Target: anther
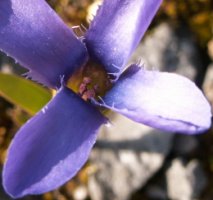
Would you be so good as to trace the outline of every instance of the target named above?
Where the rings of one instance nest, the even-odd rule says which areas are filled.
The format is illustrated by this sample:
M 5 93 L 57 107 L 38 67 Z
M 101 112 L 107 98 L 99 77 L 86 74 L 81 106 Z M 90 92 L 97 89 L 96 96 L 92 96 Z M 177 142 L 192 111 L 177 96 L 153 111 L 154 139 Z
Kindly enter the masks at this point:
M 88 100 L 95 97 L 96 94 L 94 89 L 90 89 L 90 90 L 85 91 L 83 95 L 82 96 L 83 99 L 87 101 Z
M 86 91 L 87 87 L 85 83 L 81 83 L 79 87 L 79 94 L 81 95 Z

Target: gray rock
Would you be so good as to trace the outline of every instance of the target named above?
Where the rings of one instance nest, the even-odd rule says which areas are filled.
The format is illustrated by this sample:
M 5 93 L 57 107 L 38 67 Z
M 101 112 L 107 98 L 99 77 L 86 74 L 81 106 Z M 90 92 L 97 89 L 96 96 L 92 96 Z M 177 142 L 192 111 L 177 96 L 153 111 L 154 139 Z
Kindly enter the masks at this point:
M 177 159 L 176 159 L 172 161 L 171 166 L 167 171 L 166 175 L 167 181 L 167 186 L 169 199 L 174 200 L 189 200 L 196 199 L 200 194 L 206 185 L 206 177 L 202 168 L 200 164 L 197 160 L 193 160 L 191 161 L 185 166 L 181 160 Z
M 171 163 L 171 167 L 168 170 L 166 174 L 167 178 L 167 182 L 168 196 L 173 200 L 189 200 L 191 199 L 192 189 L 190 182 L 190 181 L 187 177 L 186 169 L 183 164 L 180 160 L 176 159 Z
M 195 136 L 189 135 L 176 135 L 174 139 L 173 151 L 176 155 L 180 156 L 184 156 L 189 154 L 196 150 L 197 149 L 199 144 L 198 145 L 198 141 Z
M 166 23 L 162 23 L 152 33 L 145 38 L 132 57 L 132 61 L 137 61 L 138 58 L 141 58 L 143 63 L 145 64 L 145 68 L 173 72 L 183 75 L 193 80 L 197 74 L 197 69 L 202 67 L 200 60 L 201 60 L 197 49 L 189 31 L 187 31 L 187 28 L 183 27 L 178 31 L 173 29 L 172 26 Z
M 187 178 L 189 179 L 193 192 L 192 193 L 192 198 L 198 198 L 207 184 L 207 178 L 201 165 L 198 160 L 192 160 L 187 164 L 186 169 Z
M 120 115 L 111 113 L 110 118 L 114 124 L 110 127 L 103 127 L 100 132 L 99 139 L 91 155 L 91 161 L 97 168 L 97 173 L 89 179 L 89 186 L 90 194 L 93 200 L 100 200 L 104 199 L 117 200 L 124 200 L 128 198 L 132 192 L 144 185 L 147 181 L 162 165 L 166 156 L 170 150 L 173 136 L 172 134 L 167 134 L 149 127 L 138 124 Z
M 148 187 L 146 191 L 146 194 L 149 198 L 150 199 L 164 200 L 168 199 L 167 197 L 167 193 L 166 189 L 162 187 L 159 185 L 152 185 L 148 186 Z

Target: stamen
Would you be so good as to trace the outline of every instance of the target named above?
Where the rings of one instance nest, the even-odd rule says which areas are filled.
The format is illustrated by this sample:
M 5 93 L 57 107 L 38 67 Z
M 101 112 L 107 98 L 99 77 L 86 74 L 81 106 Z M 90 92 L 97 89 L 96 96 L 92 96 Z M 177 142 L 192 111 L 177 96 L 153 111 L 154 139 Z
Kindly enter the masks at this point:
M 84 77 L 82 82 L 79 87 L 79 93 L 78 93 L 81 97 L 83 99 L 86 101 L 90 99 L 95 97 L 96 95 L 96 90 L 97 86 L 96 84 L 93 88 L 89 89 L 91 81 L 92 81 L 90 77 Z
M 87 89 L 87 87 L 85 83 L 81 83 L 79 87 L 79 95 L 81 96 Z
M 86 101 L 92 99 L 90 98 L 94 98 L 96 94 L 94 89 L 90 89 L 90 90 L 85 91 L 82 97 L 82 99 L 84 99 Z

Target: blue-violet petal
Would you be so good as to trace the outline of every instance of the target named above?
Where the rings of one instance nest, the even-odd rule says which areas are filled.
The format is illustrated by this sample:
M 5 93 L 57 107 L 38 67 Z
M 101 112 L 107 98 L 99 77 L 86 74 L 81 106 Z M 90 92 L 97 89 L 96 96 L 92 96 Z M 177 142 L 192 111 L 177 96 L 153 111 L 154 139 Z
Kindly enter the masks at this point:
M 48 5 L 44 0 L 38 0 L 34 1 L 30 0 L 6 0 L 0 0 L 0 49 L 10 56 L 11 56 L 23 66 L 30 70 L 29 75 L 34 79 L 52 88 L 60 87 L 60 76 L 65 76 L 65 80 L 69 77 L 76 68 L 81 66 L 85 61 L 87 54 L 85 46 L 81 43 L 71 30 L 67 27 L 52 9 Z
M 133 64 L 115 85 L 106 95 L 103 100 L 104 102 L 104 106 L 118 112 L 135 121 L 141 123 L 148 125 L 152 127 L 168 131 L 194 134 L 202 132 L 209 128 L 211 123 L 211 109 L 209 104 L 200 90 L 195 85 L 195 84 L 186 78 L 179 75 L 170 73 L 153 71 L 146 71 L 145 69 L 139 68 Z
M 35 116 L 22 127 L 16 135 L 10 147 L 6 163 L 3 170 L 3 184 L 5 189 L 11 196 L 16 198 L 21 197 L 27 194 L 40 194 L 54 189 L 63 184 L 76 174 L 88 158 L 89 153 L 96 140 L 97 131 L 100 125 L 106 122 L 106 120 L 92 105 L 88 104 L 67 88 L 61 88 L 57 95 Z
M 91 24 L 89 29 L 86 34 L 86 40 L 85 40 L 90 56 L 97 61 L 102 64 L 109 73 L 118 73 L 122 70 L 129 58 L 129 57 L 136 47 L 147 29 L 156 12 L 161 4 L 162 0 L 104 0 L 103 5 L 99 9 L 96 16 Z

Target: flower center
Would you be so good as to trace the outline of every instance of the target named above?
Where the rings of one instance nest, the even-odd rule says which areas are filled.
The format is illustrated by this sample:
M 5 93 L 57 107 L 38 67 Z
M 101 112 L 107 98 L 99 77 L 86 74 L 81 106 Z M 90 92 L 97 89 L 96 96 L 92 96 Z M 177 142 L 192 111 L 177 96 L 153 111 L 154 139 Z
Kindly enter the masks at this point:
M 93 61 L 89 60 L 86 64 L 73 74 L 69 79 L 67 83 L 67 87 L 71 89 L 76 93 L 83 99 L 86 101 L 92 98 L 97 98 L 98 96 L 102 96 L 110 89 L 112 85 L 108 75 L 104 69 L 101 65 L 96 63 Z

